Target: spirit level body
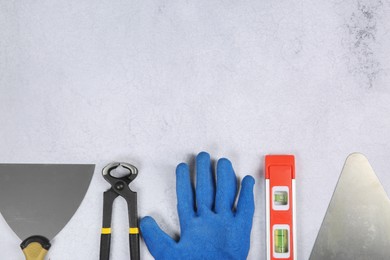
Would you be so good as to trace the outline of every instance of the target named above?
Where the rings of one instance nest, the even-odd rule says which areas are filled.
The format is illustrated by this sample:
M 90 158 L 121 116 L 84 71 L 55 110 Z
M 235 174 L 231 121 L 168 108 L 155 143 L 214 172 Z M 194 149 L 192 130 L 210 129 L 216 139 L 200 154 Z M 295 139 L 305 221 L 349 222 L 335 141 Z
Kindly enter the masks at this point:
M 266 202 L 266 219 L 267 253 L 267 260 L 275 260 L 279 259 L 290 260 L 296 260 L 296 216 L 295 189 L 295 160 L 293 155 L 267 155 L 265 159 Z

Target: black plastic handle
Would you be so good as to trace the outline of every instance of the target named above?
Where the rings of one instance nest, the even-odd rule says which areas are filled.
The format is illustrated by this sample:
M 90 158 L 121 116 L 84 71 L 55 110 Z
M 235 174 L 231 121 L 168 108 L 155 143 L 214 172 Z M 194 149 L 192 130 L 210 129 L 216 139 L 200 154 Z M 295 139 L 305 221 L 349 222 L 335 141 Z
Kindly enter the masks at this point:
M 39 243 L 44 249 L 49 250 L 51 246 L 50 240 L 46 238 L 46 237 L 38 235 L 33 235 L 35 236 L 31 236 L 22 241 L 22 242 L 20 245 L 20 246 L 22 250 L 28 247 L 28 245 L 35 242 L 35 243 Z
M 139 234 L 129 234 L 130 250 L 130 254 L 131 258 L 129 259 L 134 260 L 139 260 L 140 258 L 140 253 L 139 238 Z
M 110 255 L 110 248 L 111 234 L 101 234 L 100 251 L 100 260 L 108 260 Z

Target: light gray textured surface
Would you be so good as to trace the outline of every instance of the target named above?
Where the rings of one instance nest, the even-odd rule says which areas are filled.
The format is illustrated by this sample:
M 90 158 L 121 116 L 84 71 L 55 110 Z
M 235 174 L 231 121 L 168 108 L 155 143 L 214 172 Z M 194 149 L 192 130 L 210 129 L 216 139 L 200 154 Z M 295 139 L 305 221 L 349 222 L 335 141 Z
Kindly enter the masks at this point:
M 139 176 L 132 186 L 138 191 L 140 215 L 152 214 L 170 235 L 178 232 L 173 171 L 178 162 L 192 160 L 195 153 L 202 150 L 209 151 L 214 158 L 224 156 L 230 158 L 238 175 L 252 174 L 256 179 L 256 210 L 249 259 L 265 259 L 265 218 L 264 213 L 263 156 L 268 153 L 295 153 L 297 162 L 298 244 L 299 260 L 308 258 L 345 159 L 351 152 L 360 151 L 368 157 L 386 191 L 390 192 L 390 118 L 390 55 L 390 1 L 349 0 L 345 1 L 162 1 L 39 1 L 1 0 L 0 8 L 0 162 L 18 162 L 97 163 L 96 170 L 91 186 L 80 209 L 64 230 L 56 237 L 49 255 L 51 260 L 97 259 L 102 206 L 102 192 L 109 187 L 98 170 L 111 161 L 127 161 L 139 167 Z M 119 228 L 127 227 L 123 201 L 117 201 L 114 218 L 113 259 L 127 259 L 128 243 L 126 229 L 119 233 Z M 23 257 L 18 248 L 19 240 L 0 219 L 0 250 L 11 260 Z M 142 259 L 152 259 L 142 243 Z

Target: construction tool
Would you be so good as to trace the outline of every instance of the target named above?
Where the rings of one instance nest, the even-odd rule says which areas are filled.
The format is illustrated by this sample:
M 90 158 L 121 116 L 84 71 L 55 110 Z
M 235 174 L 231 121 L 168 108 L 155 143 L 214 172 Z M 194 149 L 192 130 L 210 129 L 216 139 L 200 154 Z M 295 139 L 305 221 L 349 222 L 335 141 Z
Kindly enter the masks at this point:
M 83 164 L 0 164 L 0 210 L 7 223 L 23 242 L 20 245 L 27 260 L 43 260 L 50 247 L 50 241 L 60 232 L 76 211 L 84 197 L 90 183 L 94 170 L 95 165 Z
M 390 258 L 390 201 L 387 195 L 365 156 L 359 153 L 353 153 L 347 158 L 331 200 L 310 256 L 310 260 L 365 260 L 370 259 L 377 260 Z
M 127 163 L 119 163 L 115 162 L 108 165 L 103 169 L 102 173 L 105 180 L 111 184 L 111 188 L 104 193 L 103 210 L 103 225 L 101 233 L 100 254 L 100 260 L 108 260 L 110 256 L 111 227 L 112 211 L 112 206 L 115 199 L 119 196 L 123 197 L 126 200 L 128 208 L 129 226 L 129 236 L 130 254 L 131 260 L 140 260 L 139 236 L 139 232 L 137 208 L 137 193 L 130 190 L 129 185 L 138 175 L 138 171 L 136 167 Z M 111 175 L 111 171 L 121 166 L 129 171 L 128 175 L 121 177 L 115 177 Z
M 283 259 L 292 260 L 297 260 L 296 239 L 296 224 L 295 167 L 295 163 L 294 156 L 290 155 L 268 155 L 265 159 L 266 198 L 266 226 L 267 260 Z

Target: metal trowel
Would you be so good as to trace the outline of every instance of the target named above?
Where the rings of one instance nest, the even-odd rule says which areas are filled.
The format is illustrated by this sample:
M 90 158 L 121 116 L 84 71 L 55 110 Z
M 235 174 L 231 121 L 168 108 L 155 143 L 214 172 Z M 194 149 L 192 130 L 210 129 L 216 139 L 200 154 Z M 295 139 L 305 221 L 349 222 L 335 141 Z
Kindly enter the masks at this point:
M 20 245 L 27 260 L 43 260 L 50 246 L 50 241 L 57 234 L 58 234 L 75 213 L 84 197 L 87 190 L 93 174 L 95 166 L 86 164 L 0 164 L 0 211 L 7 223 L 23 242 Z
M 371 259 L 378 260 L 390 258 L 390 201 L 387 195 L 374 172 L 365 156 L 358 153 L 354 153 L 349 156 L 346 161 L 319 232 L 310 256 L 310 260 L 364 260 Z

